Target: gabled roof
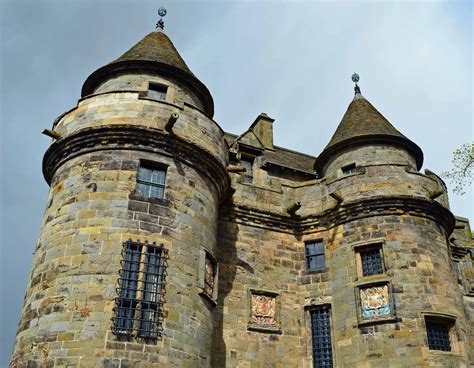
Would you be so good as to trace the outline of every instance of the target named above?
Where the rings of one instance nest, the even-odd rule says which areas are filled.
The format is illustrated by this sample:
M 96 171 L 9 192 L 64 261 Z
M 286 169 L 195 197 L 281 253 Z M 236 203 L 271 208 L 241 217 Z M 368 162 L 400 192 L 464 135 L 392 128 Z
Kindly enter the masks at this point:
M 100 68 L 90 75 L 85 82 L 82 89 L 82 97 L 92 94 L 98 85 L 112 76 L 119 74 L 124 74 L 136 71 L 154 71 L 164 76 L 171 76 L 186 84 L 189 88 L 195 92 L 200 99 L 203 105 L 205 113 L 212 118 L 214 111 L 214 105 L 212 97 L 206 86 L 193 74 L 184 61 L 168 36 L 160 29 L 150 33 L 141 40 L 116 60 Z
M 316 161 L 315 168 L 320 172 L 328 159 L 338 151 L 346 148 L 350 146 L 361 145 L 373 143 L 388 143 L 400 146 L 404 148 L 414 156 L 419 170 L 421 168 L 423 160 L 423 154 L 420 148 L 396 129 L 374 106 L 359 93 L 356 93 L 337 129 L 330 141 Z

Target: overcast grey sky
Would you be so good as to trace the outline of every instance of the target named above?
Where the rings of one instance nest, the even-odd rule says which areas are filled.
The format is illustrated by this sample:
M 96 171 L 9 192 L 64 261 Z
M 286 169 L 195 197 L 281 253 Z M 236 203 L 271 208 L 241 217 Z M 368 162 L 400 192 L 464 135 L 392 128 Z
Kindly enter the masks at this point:
M 167 6 L 166 31 L 191 69 L 212 92 L 216 108 L 215 120 L 228 132 L 242 133 L 261 111 L 276 119 L 274 126 L 275 144 L 314 155 L 322 151 L 332 135 L 352 98 L 353 86 L 349 76 L 355 71 L 361 75 L 360 85 L 364 96 L 402 132 L 421 147 L 425 155 L 424 167 L 438 173 L 449 168 L 453 149 L 473 139 L 472 2 L 311 2 L 243 1 L 237 2 L 163 1 L 59 0 L 1 1 L 1 16 L 1 241 L 0 366 L 7 366 L 48 189 L 41 172 L 41 160 L 50 140 L 39 132 L 50 127 L 57 116 L 76 105 L 82 84 L 90 73 L 119 56 L 153 29 L 157 20 L 156 9 L 162 5 Z M 473 198 L 471 189 L 463 198 L 450 194 L 453 213 L 473 219 Z

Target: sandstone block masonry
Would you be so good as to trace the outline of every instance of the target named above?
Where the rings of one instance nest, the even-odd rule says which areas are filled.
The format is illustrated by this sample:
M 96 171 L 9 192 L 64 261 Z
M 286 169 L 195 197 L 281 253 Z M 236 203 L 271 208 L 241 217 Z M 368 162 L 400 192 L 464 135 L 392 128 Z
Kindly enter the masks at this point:
M 273 119 L 263 112 L 240 136 L 224 132 L 213 119 L 214 104 L 208 89 L 193 75 L 169 39 L 161 30 L 151 33 L 115 61 L 95 71 L 84 84 L 79 104 L 54 121 L 55 139 L 43 157 L 44 178 L 51 187 L 31 271 L 10 366 L 16 368 L 71 367 L 262 367 L 346 367 L 350 368 L 411 367 L 468 367 L 474 359 L 473 323 L 474 301 L 473 241 L 468 221 L 451 214 L 444 182 L 431 171 L 420 172 L 424 155 L 417 145 L 399 132 L 357 91 L 328 146 L 316 157 L 279 147 L 273 144 Z

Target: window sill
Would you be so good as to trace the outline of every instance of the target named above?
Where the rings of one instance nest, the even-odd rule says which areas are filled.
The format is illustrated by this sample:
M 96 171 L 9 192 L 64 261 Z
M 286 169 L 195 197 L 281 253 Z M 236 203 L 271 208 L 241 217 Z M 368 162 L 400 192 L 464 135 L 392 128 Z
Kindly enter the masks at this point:
M 158 204 L 164 206 L 169 206 L 171 205 L 171 201 L 167 199 L 163 198 L 164 199 L 158 198 L 148 197 L 139 195 L 135 193 L 130 193 L 129 196 L 129 200 L 133 200 L 151 203 L 154 204 Z
M 387 283 L 391 281 L 391 278 L 384 273 L 380 274 L 362 277 L 358 277 L 354 284 L 356 286 L 362 286 L 360 285 L 367 286 L 374 285 L 382 283 Z
M 448 356 L 455 357 L 463 358 L 463 357 L 459 352 L 453 351 L 452 351 L 432 350 L 428 348 L 427 350 L 430 355 L 444 356 Z
M 310 275 L 324 273 L 329 271 L 329 269 L 328 267 L 324 267 L 324 268 L 317 269 L 313 269 L 304 271 L 303 275 Z

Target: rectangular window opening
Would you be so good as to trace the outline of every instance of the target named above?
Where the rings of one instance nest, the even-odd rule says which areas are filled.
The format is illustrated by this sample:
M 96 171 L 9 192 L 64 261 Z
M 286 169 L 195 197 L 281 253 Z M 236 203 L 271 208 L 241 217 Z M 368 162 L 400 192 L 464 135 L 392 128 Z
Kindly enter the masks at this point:
M 430 350 L 448 351 L 452 351 L 451 340 L 452 331 L 454 328 L 454 320 L 446 318 L 429 317 L 425 317 L 425 322 L 427 335 L 428 345 Z
M 156 83 L 151 83 L 150 81 L 148 88 L 147 96 L 151 99 L 162 101 L 166 101 L 166 99 L 168 87 L 164 85 Z
M 351 164 L 344 166 L 341 169 L 344 175 L 348 175 L 356 172 L 356 165 L 355 163 L 351 163 Z
M 242 156 L 240 160 L 240 164 L 244 169 L 245 167 L 245 172 L 242 174 L 243 182 L 248 183 L 252 183 L 253 181 L 253 168 L 254 158 L 247 156 Z
M 119 285 L 117 292 L 116 305 L 114 309 L 115 313 L 112 330 L 115 335 L 128 337 L 135 336 L 141 338 L 155 340 L 161 336 L 162 307 L 165 287 L 167 250 L 161 245 L 142 243 L 127 241 L 123 245 Z
M 360 255 L 362 270 L 362 276 L 369 276 L 384 273 L 384 269 L 382 259 L 381 251 L 381 247 L 374 248 L 366 249 L 360 251 Z
M 310 309 L 311 323 L 312 349 L 313 353 L 313 368 L 332 368 L 333 366 L 332 345 L 330 319 L 330 306 L 319 307 L 321 308 Z
M 306 254 L 307 270 L 317 270 L 324 269 L 325 265 L 324 245 L 322 240 L 318 240 L 305 243 L 305 250 Z
M 147 161 L 141 161 L 137 177 L 137 184 L 136 191 L 138 195 L 149 198 L 153 198 L 164 199 L 165 186 L 166 174 L 166 168 L 160 166 L 155 163 L 151 163 Z

